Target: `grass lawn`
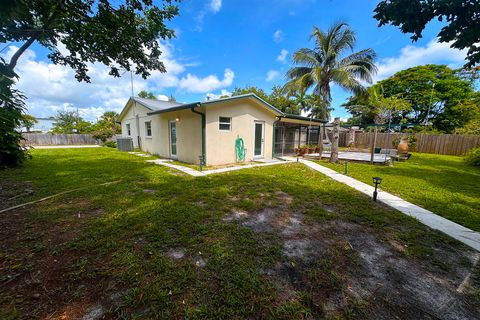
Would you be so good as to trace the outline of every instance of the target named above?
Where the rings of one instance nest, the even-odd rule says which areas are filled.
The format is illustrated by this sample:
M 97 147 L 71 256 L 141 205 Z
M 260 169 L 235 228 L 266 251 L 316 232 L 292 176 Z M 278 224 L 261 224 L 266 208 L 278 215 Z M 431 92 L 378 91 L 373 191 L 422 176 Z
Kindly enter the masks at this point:
M 364 164 L 360 163 L 348 163 L 348 175 L 372 185 L 372 176 L 380 176 L 383 180 L 380 188 L 399 196 L 444 217 L 474 230 L 480 231 L 480 169 L 464 164 L 463 157 L 414 153 L 408 161 L 402 162 L 395 162 L 393 167 Z M 329 163 L 325 160 L 320 163 L 339 172 L 344 172 L 343 162 L 338 165 Z
M 330 318 L 361 319 L 476 318 L 480 305 L 480 268 L 474 265 L 476 253 L 459 243 L 381 204 L 298 163 L 248 169 L 221 174 L 195 178 L 165 167 L 145 162 L 143 158 L 107 148 L 35 150 L 32 158 L 23 167 L 0 171 L 0 209 L 68 190 L 79 189 L 39 203 L 3 213 L 0 220 L 0 319 L 80 319 L 85 315 L 101 314 L 106 319 L 307 319 Z M 456 288 L 472 273 L 470 279 L 460 290 Z

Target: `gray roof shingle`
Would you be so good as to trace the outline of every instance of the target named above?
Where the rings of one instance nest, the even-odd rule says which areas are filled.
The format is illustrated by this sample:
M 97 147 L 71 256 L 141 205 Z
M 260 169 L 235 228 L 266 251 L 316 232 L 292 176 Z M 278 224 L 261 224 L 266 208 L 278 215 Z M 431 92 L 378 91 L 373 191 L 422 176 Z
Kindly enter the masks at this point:
M 153 111 L 162 111 L 166 110 L 183 105 L 183 103 L 174 102 L 158 100 L 142 98 L 138 97 L 134 97 L 133 99 L 144 106 Z

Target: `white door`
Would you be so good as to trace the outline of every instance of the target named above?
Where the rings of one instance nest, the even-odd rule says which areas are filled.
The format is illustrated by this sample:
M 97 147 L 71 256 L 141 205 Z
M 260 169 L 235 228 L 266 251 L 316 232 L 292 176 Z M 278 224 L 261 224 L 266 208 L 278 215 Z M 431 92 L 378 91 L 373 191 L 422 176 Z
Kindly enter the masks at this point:
M 177 144 L 176 125 L 176 121 L 174 120 L 170 121 L 169 122 L 169 128 L 170 148 L 170 157 L 176 159 L 177 157 Z
M 262 121 L 255 121 L 254 124 L 254 159 L 259 159 L 264 157 L 264 136 L 265 132 L 264 131 L 265 123 Z

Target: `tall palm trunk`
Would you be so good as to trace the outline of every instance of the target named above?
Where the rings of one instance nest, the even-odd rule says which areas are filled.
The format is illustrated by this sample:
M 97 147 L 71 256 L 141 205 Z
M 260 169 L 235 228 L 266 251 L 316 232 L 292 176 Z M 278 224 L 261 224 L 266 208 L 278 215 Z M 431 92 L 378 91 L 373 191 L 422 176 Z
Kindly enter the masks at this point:
M 373 74 L 375 74 L 377 69 L 374 63 L 376 55 L 372 49 L 365 49 L 357 52 L 353 52 L 356 39 L 354 31 L 345 23 L 335 23 L 326 33 L 314 26 L 311 37 L 315 42 L 314 49 L 302 48 L 293 53 L 293 61 L 295 65 L 287 72 L 286 77 L 291 80 L 286 86 L 298 87 L 306 91 L 312 88 L 314 94 L 322 99 L 322 108 L 320 112 L 323 121 L 328 121 L 330 104 L 332 99 L 331 94 L 331 83 L 335 84 L 348 91 L 358 94 L 366 91 L 361 81 L 371 83 Z M 333 162 L 338 162 L 338 124 L 333 138 L 332 155 Z M 353 51 L 349 55 L 343 56 L 346 51 Z
M 332 138 L 332 143 L 330 161 L 332 163 L 337 163 L 339 162 L 338 155 L 339 132 L 339 130 L 340 118 L 336 117 L 333 123 Z

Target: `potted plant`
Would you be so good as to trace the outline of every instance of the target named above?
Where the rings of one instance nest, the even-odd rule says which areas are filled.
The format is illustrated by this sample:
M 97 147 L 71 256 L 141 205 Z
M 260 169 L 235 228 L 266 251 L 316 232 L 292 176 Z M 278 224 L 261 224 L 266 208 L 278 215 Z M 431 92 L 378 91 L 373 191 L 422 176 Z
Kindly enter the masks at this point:
M 308 152 L 308 150 L 306 146 L 304 144 L 302 147 L 301 145 L 298 149 L 298 155 L 301 156 L 302 156 Z
M 315 153 L 319 153 L 320 151 L 320 149 L 318 145 L 315 145 Z

